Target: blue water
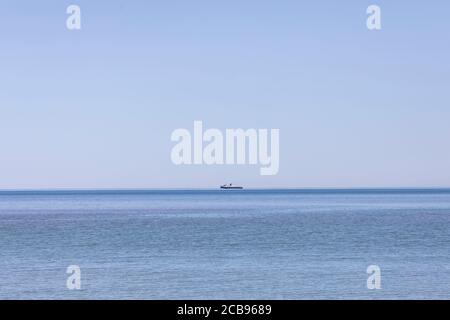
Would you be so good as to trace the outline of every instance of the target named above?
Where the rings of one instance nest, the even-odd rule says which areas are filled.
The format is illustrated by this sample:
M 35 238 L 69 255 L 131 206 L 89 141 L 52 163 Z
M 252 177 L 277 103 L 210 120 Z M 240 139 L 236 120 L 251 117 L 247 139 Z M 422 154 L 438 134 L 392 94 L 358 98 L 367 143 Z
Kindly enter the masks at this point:
M 0 299 L 346 299 L 450 299 L 450 190 L 257 190 L 219 191 L 122 191 L 0 192 Z M 66 267 L 77 264 L 81 269 L 81 290 L 67 290 L 66 285 Z M 381 290 L 368 290 L 366 269 L 370 264 L 381 267 Z

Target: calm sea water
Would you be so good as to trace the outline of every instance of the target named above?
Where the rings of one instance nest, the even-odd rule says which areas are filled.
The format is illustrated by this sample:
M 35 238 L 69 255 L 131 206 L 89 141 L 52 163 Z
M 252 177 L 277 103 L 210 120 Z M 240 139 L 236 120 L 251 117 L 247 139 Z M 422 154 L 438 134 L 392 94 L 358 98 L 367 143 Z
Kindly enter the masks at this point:
M 450 299 L 450 190 L 265 190 L 219 191 L 170 191 L 0 192 L 0 299 L 345 299 L 356 299 Z M 81 269 L 81 290 L 70 291 L 66 287 L 68 265 L 78 265 Z M 368 265 L 378 265 L 381 269 L 381 290 L 367 290 Z

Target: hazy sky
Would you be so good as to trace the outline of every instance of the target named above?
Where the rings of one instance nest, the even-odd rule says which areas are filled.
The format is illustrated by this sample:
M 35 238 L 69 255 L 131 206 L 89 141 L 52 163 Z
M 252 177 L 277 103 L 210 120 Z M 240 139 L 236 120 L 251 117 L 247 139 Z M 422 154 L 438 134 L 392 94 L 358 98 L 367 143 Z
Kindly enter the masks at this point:
M 124 1 L 0 0 L 0 188 L 128 188 L 215 187 L 227 181 L 250 187 L 415 187 L 450 186 L 450 1 L 364 1 L 234 0 Z M 202 120 L 206 128 L 280 128 L 280 173 L 275 176 L 259 176 L 259 166 L 174 166 L 170 158 L 172 131 L 178 128 L 192 129 L 194 120 Z M 66 27 L 66 7 L 71 4 L 80 5 L 82 12 L 82 31 L 69 31 Z M 382 10 L 382 31 L 369 31 L 366 27 L 366 10 L 369 4 L 378 4 Z

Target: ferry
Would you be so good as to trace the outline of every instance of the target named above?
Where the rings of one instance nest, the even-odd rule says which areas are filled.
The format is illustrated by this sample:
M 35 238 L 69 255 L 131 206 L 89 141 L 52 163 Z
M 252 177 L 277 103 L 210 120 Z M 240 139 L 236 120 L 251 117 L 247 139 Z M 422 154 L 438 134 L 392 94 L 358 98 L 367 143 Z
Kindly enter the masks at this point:
M 243 187 L 242 186 L 238 186 L 234 185 L 231 183 L 230 184 L 226 184 L 219 187 L 222 189 L 243 189 Z

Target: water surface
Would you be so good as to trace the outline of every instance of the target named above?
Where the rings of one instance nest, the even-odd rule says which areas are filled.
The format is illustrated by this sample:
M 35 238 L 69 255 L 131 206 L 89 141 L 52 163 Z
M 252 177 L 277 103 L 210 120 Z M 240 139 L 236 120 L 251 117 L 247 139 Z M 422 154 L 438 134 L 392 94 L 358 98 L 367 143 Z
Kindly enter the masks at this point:
M 450 299 L 450 190 L 367 190 L 205 190 L 51 191 L 0 191 L 0 297 L 4 299 L 346 299 Z M 66 289 L 66 267 L 79 264 L 82 275 L 82 290 L 74 291 Z M 382 271 L 382 290 L 368 290 L 366 269 L 369 265 L 379 265 Z

